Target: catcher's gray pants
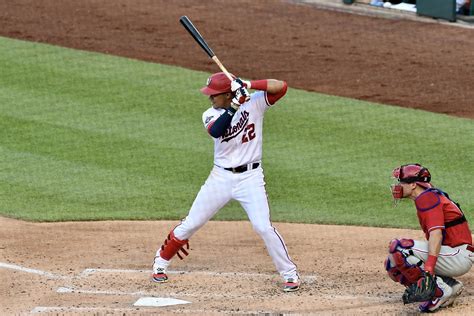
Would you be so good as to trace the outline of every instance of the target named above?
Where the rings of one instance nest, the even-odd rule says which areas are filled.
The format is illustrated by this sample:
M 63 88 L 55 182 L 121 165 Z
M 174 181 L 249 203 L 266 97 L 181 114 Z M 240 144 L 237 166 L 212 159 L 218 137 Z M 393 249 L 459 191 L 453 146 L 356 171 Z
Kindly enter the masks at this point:
M 442 276 L 453 277 L 460 276 L 468 272 L 472 267 L 474 260 L 474 253 L 466 249 L 468 245 L 462 245 L 457 247 L 441 246 L 441 248 L 435 268 L 435 274 Z M 415 240 L 414 245 L 411 249 L 413 252 L 413 257 L 409 253 L 409 249 L 402 249 L 403 252 L 408 255 L 407 260 L 410 264 L 415 264 L 420 260 L 424 262 L 428 259 L 428 242 Z

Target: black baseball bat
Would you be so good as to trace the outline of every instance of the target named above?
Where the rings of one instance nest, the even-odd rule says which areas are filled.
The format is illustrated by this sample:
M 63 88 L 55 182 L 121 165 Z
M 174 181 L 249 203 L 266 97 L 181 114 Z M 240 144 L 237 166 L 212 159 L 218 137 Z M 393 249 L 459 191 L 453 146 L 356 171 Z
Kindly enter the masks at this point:
M 180 18 L 180 22 L 184 27 L 201 47 L 207 54 L 218 66 L 226 75 L 231 81 L 233 80 L 232 76 L 230 74 L 227 70 L 219 60 L 213 51 L 207 43 L 203 37 L 187 16 L 183 16 Z

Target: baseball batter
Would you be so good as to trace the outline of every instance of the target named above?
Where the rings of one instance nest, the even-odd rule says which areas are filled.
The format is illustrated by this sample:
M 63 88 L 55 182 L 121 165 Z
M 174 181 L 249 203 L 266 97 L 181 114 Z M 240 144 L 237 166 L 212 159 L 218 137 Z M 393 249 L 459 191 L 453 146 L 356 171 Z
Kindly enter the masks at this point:
M 270 211 L 268 203 L 262 166 L 263 117 L 266 111 L 287 93 L 287 82 L 272 79 L 247 81 L 236 78 L 232 81 L 222 72 L 214 74 L 208 78 L 206 86 L 201 89 L 202 93 L 209 97 L 212 107 L 205 111 L 202 116 L 203 123 L 214 142 L 214 166 L 209 176 L 197 195 L 186 218 L 170 232 L 163 245 L 157 250 L 153 266 L 153 280 L 160 283 L 168 281 L 166 270 L 175 254 L 183 260 L 183 255 L 188 255 L 188 239 L 208 221 L 224 206 L 233 199 L 239 202 L 247 214 L 255 231 L 261 236 L 276 268 L 284 280 L 283 290 L 287 292 L 298 291 L 300 284 L 296 266 L 290 258 L 284 240 L 270 221 Z M 257 90 L 250 95 L 247 89 Z
M 398 183 L 392 186 L 392 194 L 395 200 L 406 198 L 414 201 L 420 225 L 425 235 L 427 241 L 422 241 L 403 238 L 392 240 L 389 245 L 389 256 L 385 262 L 385 266 L 389 276 L 395 281 L 407 286 L 403 299 L 407 303 L 422 301 L 419 307 L 421 312 L 431 312 L 443 307 L 450 306 L 463 290 L 463 284 L 453 278 L 463 275 L 471 269 L 474 259 L 474 248 L 472 244 L 472 236 L 466 219 L 459 205 L 451 199 L 447 193 L 434 187 L 430 182 L 431 176 L 429 170 L 418 164 L 408 164 L 396 168 L 393 172 L 393 177 L 397 179 Z M 429 299 L 422 300 L 430 295 Z

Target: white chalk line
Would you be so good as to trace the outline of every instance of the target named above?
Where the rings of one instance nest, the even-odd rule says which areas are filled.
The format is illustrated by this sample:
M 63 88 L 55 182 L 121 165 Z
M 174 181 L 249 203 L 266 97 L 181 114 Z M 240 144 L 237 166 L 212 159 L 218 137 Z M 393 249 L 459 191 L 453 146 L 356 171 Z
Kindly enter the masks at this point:
M 275 276 L 275 274 L 255 273 L 237 272 L 198 271 L 189 271 L 171 270 L 166 273 L 173 274 L 193 274 L 213 276 L 230 276 L 253 277 L 264 277 L 266 278 Z M 0 268 L 11 269 L 33 274 L 41 275 L 53 279 L 69 279 L 73 278 L 36 269 L 33 269 L 9 263 L 0 262 Z M 130 269 L 117 269 L 95 268 L 84 269 L 76 278 L 86 278 L 96 273 L 138 273 L 142 274 L 147 273 L 151 273 L 151 270 Z M 313 283 L 317 278 L 317 276 L 311 275 L 306 275 L 301 278 L 301 280 L 306 283 Z
M 141 291 L 135 292 L 116 291 L 98 290 L 90 290 L 72 287 L 59 287 L 56 292 L 59 293 L 91 294 L 94 295 L 106 295 L 129 296 L 156 296 L 172 298 L 177 297 L 187 297 L 202 298 L 227 299 L 232 298 L 253 299 L 255 296 L 246 296 L 238 294 L 225 294 L 227 295 L 219 294 L 207 294 L 201 293 L 195 294 L 183 292 L 168 292 L 164 293 L 148 292 Z
M 17 265 L 0 262 L 0 268 L 4 268 L 9 269 L 21 271 L 27 273 L 35 274 L 47 277 L 53 279 L 71 279 L 68 277 L 48 272 L 35 269 L 28 268 Z
M 271 277 L 275 277 L 275 274 L 261 273 L 234 272 L 201 271 L 199 270 L 192 271 L 170 270 L 166 272 L 169 274 L 194 274 L 212 276 L 229 276 L 252 277 L 263 277 L 267 278 Z M 151 270 L 118 269 L 94 268 L 90 268 L 82 271 L 79 275 L 81 277 L 87 277 L 93 274 L 98 273 L 151 273 Z M 312 283 L 316 281 L 318 277 L 314 275 L 303 275 L 301 278 L 302 281 L 306 283 Z
M 137 307 L 123 308 L 115 308 L 83 307 L 74 307 L 44 306 L 39 306 L 34 308 L 30 312 L 31 314 L 35 314 L 57 312 L 118 312 L 137 311 Z M 280 316 L 291 315 L 296 315 L 293 313 L 289 314 L 277 312 L 269 311 L 252 311 L 242 310 L 238 311 L 228 310 L 230 311 L 223 310 L 219 310 L 219 314 L 244 315 L 276 315 Z M 185 314 L 206 314 L 213 313 L 217 312 L 212 310 L 196 309 L 181 309 L 179 310 L 173 310 L 173 313 L 178 314 L 178 313 Z
M 152 296 L 157 293 L 149 293 L 142 291 L 132 292 L 77 289 L 73 287 L 59 287 L 56 292 L 59 293 L 75 293 L 101 295 L 114 295 L 137 296 Z M 168 271 L 169 274 L 196 274 L 214 276 L 233 276 L 256 277 L 274 277 L 274 274 L 235 272 L 198 271 L 197 271 Z M 53 279 L 66 280 L 70 280 L 72 278 L 40 270 L 28 268 L 12 264 L 0 262 L 0 268 L 10 269 L 43 276 Z M 112 269 L 90 268 L 82 271 L 76 278 L 86 278 L 96 273 L 150 273 L 150 270 L 124 269 Z M 133 310 L 130 308 L 126 309 L 95 308 L 63 307 L 37 307 L 32 310 L 32 313 L 37 313 L 57 311 L 92 311 L 97 310 L 122 311 Z M 377 301 L 381 302 L 387 300 L 382 298 L 362 296 L 340 295 L 327 295 L 320 296 L 338 300 L 367 299 L 371 301 Z M 229 299 L 232 295 L 228 293 L 227 295 L 215 294 L 209 295 L 185 293 L 173 293 L 167 292 L 166 297 L 179 296 L 204 298 L 202 297 L 221 298 Z M 312 283 L 317 280 L 317 276 L 311 275 L 306 275 L 301 278 L 304 283 Z M 244 299 L 253 299 L 253 296 L 247 296 L 237 295 L 235 296 Z M 242 313 L 253 313 L 248 311 Z M 192 311 L 188 310 L 186 311 L 192 313 Z M 262 313 L 260 311 L 255 313 Z
M 29 312 L 32 314 L 46 313 L 53 312 L 89 312 L 98 311 L 117 312 L 121 312 L 134 310 L 137 308 L 107 308 L 85 307 L 66 307 L 52 306 L 48 307 L 44 306 L 39 306 L 34 308 Z
M 171 292 L 161 293 L 140 291 L 136 292 L 115 291 L 99 290 L 90 290 L 72 287 L 59 287 L 56 292 L 61 293 L 89 294 L 96 295 L 106 295 L 129 296 L 138 296 L 136 297 L 147 296 L 154 297 L 158 296 L 167 298 L 184 297 L 202 298 L 225 299 L 233 298 L 246 299 L 254 299 L 255 297 L 250 295 L 248 296 L 237 294 L 228 293 L 224 295 L 215 293 L 209 294 L 200 293 L 196 294 L 183 292 Z M 354 300 L 363 300 L 382 303 L 400 298 L 395 296 L 389 297 L 378 297 L 358 295 L 346 295 L 324 294 L 320 293 L 318 297 L 322 298 L 341 301 Z

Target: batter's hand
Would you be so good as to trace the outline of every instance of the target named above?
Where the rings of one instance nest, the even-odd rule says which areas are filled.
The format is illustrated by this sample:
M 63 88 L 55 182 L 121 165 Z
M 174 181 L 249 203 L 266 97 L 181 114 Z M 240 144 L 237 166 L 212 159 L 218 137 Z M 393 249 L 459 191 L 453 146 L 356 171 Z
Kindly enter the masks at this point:
M 231 102 L 237 106 L 239 106 L 246 102 L 250 100 L 250 95 L 248 91 L 245 87 L 241 87 L 235 91 L 235 93 L 234 97 Z
M 235 78 L 231 83 L 231 91 L 235 93 L 237 90 L 243 87 L 247 89 L 251 88 L 249 87 L 251 86 L 249 81 L 246 81 L 239 78 Z

